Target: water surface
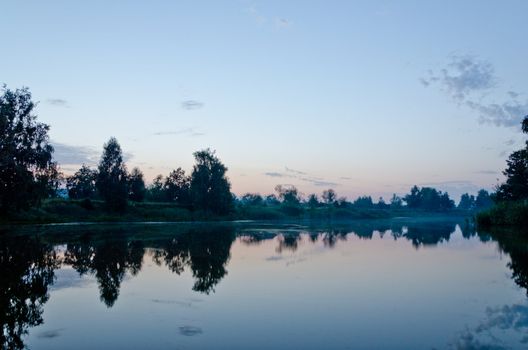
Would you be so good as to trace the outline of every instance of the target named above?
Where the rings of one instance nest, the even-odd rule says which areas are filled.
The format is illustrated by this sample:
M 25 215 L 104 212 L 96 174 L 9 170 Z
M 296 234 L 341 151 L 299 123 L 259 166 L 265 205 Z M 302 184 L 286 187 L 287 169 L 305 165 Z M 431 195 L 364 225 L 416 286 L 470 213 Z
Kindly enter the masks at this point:
M 0 229 L 0 318 L 3 328 L 3 345 L 9 348 L 56 349 L 145 349 L 493 349 L 522 349 L 528 347 L 528 253 L 526 242 L 506 234 L 475 232 L 466 222 L 446 219 L 366 221 L 312 225 L 245 223 L 32 226 Z

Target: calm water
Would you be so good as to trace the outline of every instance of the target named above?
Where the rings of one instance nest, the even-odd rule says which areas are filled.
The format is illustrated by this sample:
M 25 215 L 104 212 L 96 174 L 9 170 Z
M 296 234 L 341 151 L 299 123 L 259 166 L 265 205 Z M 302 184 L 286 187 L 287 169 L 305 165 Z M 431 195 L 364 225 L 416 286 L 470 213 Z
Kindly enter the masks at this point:
M 0 321 L 3 327 L 3 343 L 6 348 L 28 347 L 34 349 L 433 349 L 528 349 L 528 247 L 526 241 L 514 240 L 509 234 L 477 233 L 461 221 L 442 220 L 410 222 L 403 220 L 365 221 L 311 227 L 298 225 L 246 223 L 228 224 L 151 224 L 44 226 L 19 229 L 0 229 Z

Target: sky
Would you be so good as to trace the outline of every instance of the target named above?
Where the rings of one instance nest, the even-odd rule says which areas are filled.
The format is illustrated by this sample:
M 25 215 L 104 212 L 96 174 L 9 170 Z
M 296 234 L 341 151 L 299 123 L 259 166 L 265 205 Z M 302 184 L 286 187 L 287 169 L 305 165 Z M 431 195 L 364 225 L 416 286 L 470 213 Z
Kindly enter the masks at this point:
M 104 143 L 114 135 L 123 147 L 128 168 L 140 167 L 149 181 L 178 167 L 191 171 L 194 151 L 210 147 L 226 165 L 235 194 L 250 192 L 272 193 L 276 184 L 294 184 L 305 195 L 333 188 L 339 195 L 354 199 L 360 195 L 371 195 L 375 198 L 407 193 L 412 185 L 432 186 L 450 193 L 456 199 L 464 192 L 476 193 L 481 187 L 490 190 L 501 180 L 507 154 L 522 147 L 525 141 L 519 127 L 523 116 L 528 114 L 528 54 L 526 17 L 527 1 L 247 1 L 243 0 L 207 1 L 27 1 L 0 0 L 0 30 L 2 34 L 0 61 L 0 82 L 12 89 L 28 86 L 37 104 L 38 119 L 50 125 L 50 137 L 63 172 L 72 173 L 83 163 L 96 167 Z

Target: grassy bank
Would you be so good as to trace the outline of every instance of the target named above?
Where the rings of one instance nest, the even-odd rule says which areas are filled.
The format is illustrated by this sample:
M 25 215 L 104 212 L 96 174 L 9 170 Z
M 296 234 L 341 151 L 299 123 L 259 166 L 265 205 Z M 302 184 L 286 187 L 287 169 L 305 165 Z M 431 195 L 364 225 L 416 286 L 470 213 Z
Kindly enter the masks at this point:
M 476 221 L 478 226 L 483 228 L 490 227 L 499 227 L 503 226 L 508 227 L 528 227 L 528 201 L 518 201 L 516 202 L 504 202 L 496 205 L 488 210 L 481 212 L 476 215 Z
M 179 206 L 173 203 L 145 202 L 137 203 L 131 201 L 124 212 L 109 212 L 102 201 L 92 200 L 76 200 L 52 199 L 44 201 L 40 207 L 17 213 L 1 219 L 0 223 L 9 224 L 57 223 L 80 222 L 146 222 L 151 221 L 170 222 L 234 220 L 267 220 L 280 221 L 284 220 L 315 221 L 368 219 L 385 219 L 399 217 L 445 216 L 467 216 L 472 214 L 465 211 L 453 210 L 441 212 L 431 212 L 401 208 L 397 209 L 359 208 L 350 207 L 346 208 L 324 207 L 315 208 L 297 207 L 291 207 L 280 205 L 269 206 L 265 205 L 253 206 L 238 205 L 230 215 L 221 217 Z

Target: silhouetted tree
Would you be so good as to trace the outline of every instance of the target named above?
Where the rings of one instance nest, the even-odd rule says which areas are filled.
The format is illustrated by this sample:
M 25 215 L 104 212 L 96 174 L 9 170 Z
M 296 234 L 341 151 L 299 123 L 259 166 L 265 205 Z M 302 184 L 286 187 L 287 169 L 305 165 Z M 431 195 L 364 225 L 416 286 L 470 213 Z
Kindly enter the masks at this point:
M 333 189 L 329 189 L 324 191 L 323 190 L 322 197 L 323 201 L 328 205 L 330 205 L 334 203 L 337 197 L 337 196 L 334 190 Z
M 420 189 L 415 185 L 411 189 L 410 193 L 405 196 L 404 199 L 407 204 L 407 207 L 414 209 L 419 208 L 421 205 Z
M 394 209 L 399 209 L 401 208 L 403 204 L 402 203 L 402 199 L 398 196 L 395 194 L 393 194 L 393 195 L 390 202 L 390 207 Z
M 190 190 L 192 202 L 195 208 L 204 211 L 220 215 L 224 215 L 230 213 L 233 207 L 233 198 L 230 191 L 231 186 L 226 176 L 227 167 L 218 159 L 213 151 L 207 149 L 194 153 L 195 161 L 191 177 Z
M 126 168 L 123 160 L 122 151 L 120 146 L 116 139 L 112 137 L 104 146 L 104 150 L 99 164 L 96 182 L 96 186 L 100 195 L 105 201 L 109 209 L 120 211 L 126 209 L 128 194 L 128 185 Z
M 280 204 L 280 202 L 276 195 L 272 194 L 265 196 L 265 204 L 269 206 L 276 206 Z
M 281 201 L 281 210 L 286 214 L 292 216 L 297 216 L 301 214 L 302 210 L 300 203 L 301 198 L 299 193 L 296 187 L 292 185 L 276 185 L 275 189 L 278 195 L 278 197 Z
M 495 198 L 498 201 L 514 201 L 528 199 L 528 140 L 524 149 L 513 152 L 507 161 L 507 168 L 502 172 L 506 177 L 506 182 L 497 187 Z M 522 122 L 522 131 L 528 135 L 528 116 L 525 116 Z
M 499 201 L 514 201 L 528 198 L 528 150 L 523 149 L 512 153 L 507 161 L 507 168 L 502 172 L 506 177 L 506 182 L 502 184 L 497 188 L 496 195 L 496 199 Z
M 166 198 L 170 201 L 176 202 L 179 204 L 185 205 L 189 204 L 190 200 L 190 178 L 185 175 L 185 171 L 180 168 L 175 169 L 177 170 L 173 170 L 165 180 L 163 189 L 165 193 Z
M 245 193 L 241 198 L 241 202 L 245 205 L 255 206 L 259 206 L 263 204 L 264 201 L 261 195 L 257 193 Z
M 458 205 L 458 209 L 465 210 L 471 210 L 475 209 L 476 205 L 476 201 L 474 196 L 467 193 L 463 194 L 462 195 L 460 201 Z
M 488 191 L 482 189 L 478 192 L 475 204 L 477 210 L 481 210 L 490 208 L 493 204 L 493 202 L 490 195 Z
M 320 203 L 316 194 L 310 194 L 308 197 L 308 199 L 307 204 L 309 208 L 313 210 L 313 209 L 317 208 L 320 204 Z
M 137 168 L 133 168 L 128 178 L 129 188 L 129 196 L 130 200 L 137 202 L 141 202 L 145 199 L 146 189 L 143 174 L 140 169 L 136 167 Z
M 160 174 L 155 177 L 152 184 L 147 187 L 146 198 L 151 201 L 157 202 L 161 202 L 167 199 L 166 198 L 164 191 L 164 180 L 162 175 Z
M 339 197 L 334 203 L 334 205 L 338 208 L 345 208 L 349 206 L 350 204 L 347 200 L 347 198 L 343 196 L 341 197 Z
M 69 198 L 73 199 L 77 199 L 94 198 L 96 194 L 96 187 L 95 185 L 97 176 L 97 172 L 91 169 L 87 166 L 83 164 L 81 168 L 73 175 L 67 178 L 66 186 L 68 191 Z
M 373 208 L 374 206 L 372 199 L 370 196 L 360 196 L 354 201 L 353 205 L 358 208 L 362 208 L 365 209 L 369 208 Z
M 384 199 L 382 198 L 384 197 L 380 197 L 378 200 L 378 201 L 377 205 L 376 205 L 378 209 L 387 209 L 391 206 L 387 204 L 386 204 Z
M 0 98 L 0 213 L 5 214 L 13 210 L 24 209 L 39 203 L 44 198 L 48 197 L 58 186 L 58 173 L 56 164 L 52 159 L 53 147 L 49 144 L 48 125 L 37 122 L 36 116 L 33 112 L 35 105 L 27 88 L 19 89 L 14 91 L 7 89 L 4 85 L 3 92 Z
M 408 207 L 414 209 L 421 209 L 431 211 L 443 211 L 448 210 L 454 208 L 454 201 L 450 199 L 448 193 L 444 193 L 433 188 L 429 187 L 422 187 L 421 189 L 416 186 L 411 188 L 411 192 L 404 197 Z

